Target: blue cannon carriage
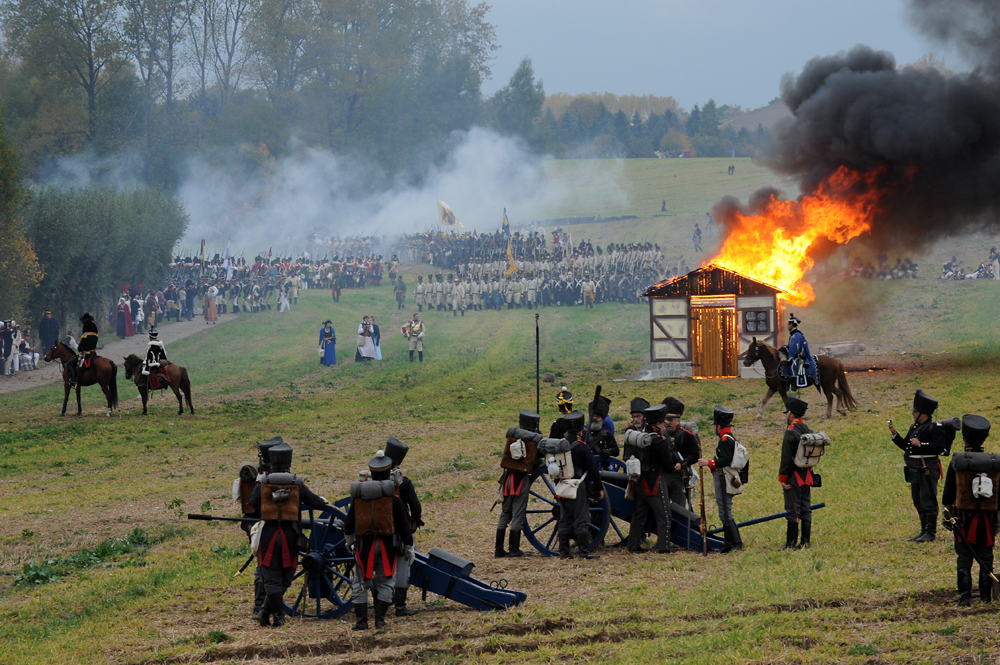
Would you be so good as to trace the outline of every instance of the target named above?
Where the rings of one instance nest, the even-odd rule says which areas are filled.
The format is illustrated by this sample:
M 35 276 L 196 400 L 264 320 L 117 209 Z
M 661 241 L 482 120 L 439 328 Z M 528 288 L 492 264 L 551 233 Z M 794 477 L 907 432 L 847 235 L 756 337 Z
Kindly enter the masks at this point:
M 351 610 L 351 596 L 355 559 L 346 542 L 343 526 L 351 499 L 347 498 L 320 510 L 303 505 L 300 521 L 303 531 L 308 531 L 308 550 L 300 553 L 301 562 L 290 588 L 295 595 L 286 594 L 285 611 L 287 615 L 328 620 L 338 617 Z M 426 554 L 417 552 L 410 568 L 410 585 L 422 589 L 424 598 L 430 592 L 481 611 L 503 609 L 518 605 L 526 600 L 526 594 L 506 588 L 506 580 L 487 583 L 472 576 L 471 572 L 475 564 L 443 550 L 435 548 Z M 257 522 L 248 518 L 229 518 L 190 514 L 188 519 Z
M 624 546 L 627 540 L 634 508 L 634 502 L 625 498 L 628 481 L 624 463 L 615 458 L 599 460 L 612 468 L 600 471 L 606 494 L 602 500 L 590 497 L 590 517 L 591 551 L 602 544 L 608 546 Z M 559 552 L 552 547 L 558 545 L 557 525 L 559 514 L 558 500 L 555 493 L 555 483 L 548 477 L 545 466 L 535 469 L 530 478 L 528 512 L 523 532 L 526 539 L 541 553 L 547 556 L 557 556 Z M 700 516 L 675 503 L 671 503 L 671 527 L 670 540 L 674 545 L 698 552 L 703 551 Z M 719 536 L 723 528 L 706 530 L 706 540 L 709 551 L 718 551 L 725 543 Z M 743 527 L 785 517 L 787 512 L 775 514 L 742 522 L 738 526 Z M 651 517 L 645 530 L 656 532 Z M 812 506 L 814 510 L 826 506 L 820 503 Z

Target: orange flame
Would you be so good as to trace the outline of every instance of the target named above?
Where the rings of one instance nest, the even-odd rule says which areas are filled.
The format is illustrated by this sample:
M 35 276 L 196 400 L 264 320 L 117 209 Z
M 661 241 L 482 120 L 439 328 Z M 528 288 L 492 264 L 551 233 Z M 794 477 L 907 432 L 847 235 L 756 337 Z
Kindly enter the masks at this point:
M 793 305 L 805 305 L 816 299 L 812 286 L 803 280 L 804 275 L 815 263 L 809 252 L 818 240 L 825 238 L 841 245 L 863 233 L 869 232 L 885 191 L 876 182 L 882 171 L 862 173 L 842 167 L 822 182 L 815 192 L 802 196 L 796 201 L 779 200 L 772 195 L 756 214 L 746 215 L 739 211 L 733 211 L 725 223 L 729 231 L 718 254 L 708 262 L 783 290 L 782 298 Z

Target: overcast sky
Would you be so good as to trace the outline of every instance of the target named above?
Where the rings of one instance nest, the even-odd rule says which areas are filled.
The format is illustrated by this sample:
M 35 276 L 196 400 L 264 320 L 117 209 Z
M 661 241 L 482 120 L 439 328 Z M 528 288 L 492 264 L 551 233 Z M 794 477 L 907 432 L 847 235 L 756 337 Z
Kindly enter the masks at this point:
M 807 59 L 847 49 L 859 43 L 892 52 L 901 65 L 932 51 L 953 70 L 967 69 L 956 55 L 920 35 L 907 19 L 903 0 L 621 0 L 493 0 L 489 19 L 496 27 L 499 46 L 493 66 L 493 79 L 484 82 L 483 91 L 489 95 L 506 83 L 522 58 L 531 56 L 535 73 L 544 83 L 545 92 L 638 94 L 673 95 L 686 110 L 713 97 L 718 104 L 736 104 L 753 109 L 762 106 L 779 94 L 779 80 L 785 72 L 798 72 Z

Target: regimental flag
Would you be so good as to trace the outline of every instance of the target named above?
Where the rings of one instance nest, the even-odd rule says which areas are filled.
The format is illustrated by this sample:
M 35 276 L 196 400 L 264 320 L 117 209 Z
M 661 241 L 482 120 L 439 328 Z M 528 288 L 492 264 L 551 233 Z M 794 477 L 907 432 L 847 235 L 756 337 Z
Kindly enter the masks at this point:
M 457 218 L 450 206 L 442 201 L 438 200 L 437 205 L 439 224 L 443 226 L 450 226 L 464 228 L 461 222 Z
M 515 261 L 512 253 L 510 227 L 505 208 L 504 207 L 502 229 L 507 238 L 507 246 L 506 250 L 508 263 L 508 268 L 506 272 L 506 276 L 509 277 L 513 274 L 518 271 L 519 267 Z

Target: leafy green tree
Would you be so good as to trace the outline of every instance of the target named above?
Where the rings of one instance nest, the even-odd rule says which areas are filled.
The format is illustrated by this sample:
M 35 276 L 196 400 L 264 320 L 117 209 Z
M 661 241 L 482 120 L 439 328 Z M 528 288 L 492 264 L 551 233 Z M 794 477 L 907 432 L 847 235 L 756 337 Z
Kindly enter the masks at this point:
M 719 126 L 720 122 L 718 109 L 714 99 L 710 99 L 701 109 L 699 124 L 697 133 L 706 136 L 715 137 L 719 136 Z
M 0 248 L 0 285 L 0 312 L 20 319 L 26 312 L 25 306 L 32 290 L 43 277 L 34 249 L 25 235 L 21 209 L 28 197 L 22 181 L 20 159 L 7 135 L 2 112 L 0 110 Z
M 514 72 L 508 84 L 502 88 L 492 97 L 491 102 L 495 110 L 499 128 L 503 133 L 522 137 L 527 140 L 531 134 L 533 123 L 540 117 L 545 98 L 542 81 L 535 81 L 532 65 L 530 58 L 524 58 Z
M 689 137 L 693 137 L 697 135 L 701 132 L 701 111 L 698 105 L 696 104 L 691 111 L 688 116 L 685 126 L 686 133 Z

